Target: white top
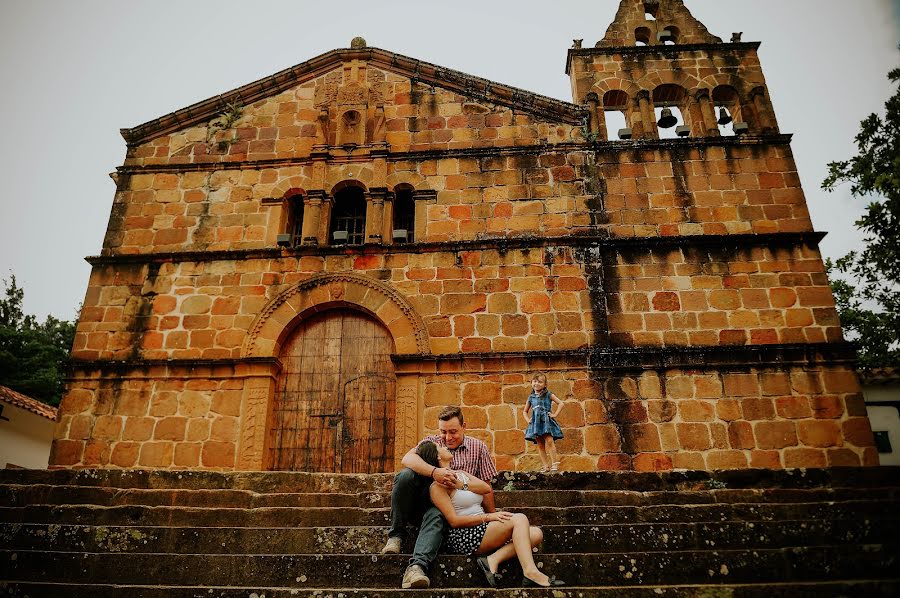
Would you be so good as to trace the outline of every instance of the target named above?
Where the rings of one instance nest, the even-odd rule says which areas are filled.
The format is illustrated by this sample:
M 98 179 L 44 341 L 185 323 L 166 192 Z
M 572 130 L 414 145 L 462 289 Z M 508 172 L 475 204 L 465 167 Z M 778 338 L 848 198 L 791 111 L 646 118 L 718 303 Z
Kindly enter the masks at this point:
M 450 494 L 451 503 L 455 511 L 459 515 L 479 515 L 485 512 L 482 506 L 483 496 L 469 490 L 456 489 Z M 456 476 L 464 483 L 468 483 L 468 476 L 460 471 Z

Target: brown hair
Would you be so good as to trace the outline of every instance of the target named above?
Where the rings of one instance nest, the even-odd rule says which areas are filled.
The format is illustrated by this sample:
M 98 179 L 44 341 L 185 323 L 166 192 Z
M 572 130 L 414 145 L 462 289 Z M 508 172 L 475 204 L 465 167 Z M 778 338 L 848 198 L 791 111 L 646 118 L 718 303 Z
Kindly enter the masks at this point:
M 540 378 L 544 383 L 546 387 L 547 381 L 547 375 L 541 372 L 537 372 L 532 375 L 531 381 L 539 380 Z
M 454 418 L 458 418 L 461 425 L 465 425 L 463 415 L 460 407 L 456 406 L 445 406 L 439 413 L 437 418 L 441 421 L 448 421 Z
M 439 467 L 438 449 L 436 443 L 429 441 L 425 441 L 420 444 L 416 451 L 419 457 L 428 464 L 434 467 Z

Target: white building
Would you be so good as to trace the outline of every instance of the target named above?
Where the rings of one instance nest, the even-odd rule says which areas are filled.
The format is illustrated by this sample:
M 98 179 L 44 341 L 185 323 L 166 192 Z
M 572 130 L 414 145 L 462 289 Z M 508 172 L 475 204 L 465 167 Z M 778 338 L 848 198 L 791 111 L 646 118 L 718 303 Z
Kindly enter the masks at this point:
M 900 465 L 900 368 L 885 368 L 864 372 L 860 372 L 862 388 L 868 414 L 878 450 L 881 465 Z
M 47 467 L 57 412 L 55 408 L 24 395 L 4 386 L 0 386 L 0 468 L 17 467 L 33 469 L 43 469 Z

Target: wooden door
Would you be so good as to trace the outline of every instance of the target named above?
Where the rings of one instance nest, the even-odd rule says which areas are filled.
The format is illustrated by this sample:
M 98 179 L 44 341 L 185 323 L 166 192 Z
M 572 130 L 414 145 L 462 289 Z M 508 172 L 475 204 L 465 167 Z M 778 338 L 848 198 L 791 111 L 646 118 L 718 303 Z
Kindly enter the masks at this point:
M 357 473 L 387 472 L 393 470 L 394 446 L 395 378 L 390 357 L 395 348 L 390 334 L 379 322 L 362 313 L 348 310 L 332 310 L 314 317 L 301 324 L 285 343 L 281 355 L 283 368 L 277 388 L 270 435 L 269 465 L 274 470 Z

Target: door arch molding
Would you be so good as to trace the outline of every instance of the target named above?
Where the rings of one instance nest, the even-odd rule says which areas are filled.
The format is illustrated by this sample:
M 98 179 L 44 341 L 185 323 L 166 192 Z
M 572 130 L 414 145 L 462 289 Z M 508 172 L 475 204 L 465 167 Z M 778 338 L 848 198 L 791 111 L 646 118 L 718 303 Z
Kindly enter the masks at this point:
M 353 273 L 317 274 L 283 291 L 266 305 L 251 326 L 242 348 L 242 358 L 277 357 L 285 340 L 300 322 L 314 314 L 338 307 L 352 307 L 367 313 L 381 322 L 391 332 L 397 354 L 429 354 L 430 350 L 427 330 L 421 318 L 405 297 L 388 285 L 364 275 Z

